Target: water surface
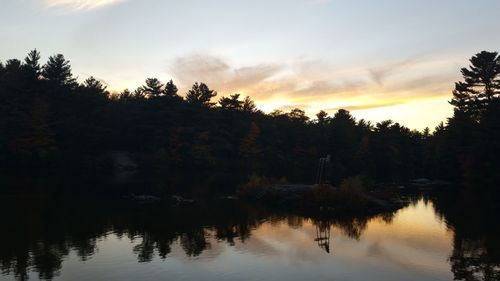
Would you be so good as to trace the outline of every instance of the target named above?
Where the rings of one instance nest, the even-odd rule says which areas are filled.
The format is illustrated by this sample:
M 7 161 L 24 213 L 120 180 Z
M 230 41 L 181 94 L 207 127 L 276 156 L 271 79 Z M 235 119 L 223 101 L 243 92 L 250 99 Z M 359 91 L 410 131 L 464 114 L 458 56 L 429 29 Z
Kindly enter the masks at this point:
M 19 211 L 19 204 L 7 208 L 17 210 L 6 217 L 0 238 L 0 262 L 2 269 L 0 280 L 46 279 L 51 280 L 359 280 L 455 280 L 499 280 L 498 244 L 488 246 L 484 235 L 479 239 L 467 234 L 461 235 L 451 220 L 432 201 L 420 199 L 395 213 L 371 217 L 323 219 L 273 213 L 264 208 L 228 201 L 176 208 L 153 205 L 111 205 L 51 202 L 40 204 L 35 200 Z

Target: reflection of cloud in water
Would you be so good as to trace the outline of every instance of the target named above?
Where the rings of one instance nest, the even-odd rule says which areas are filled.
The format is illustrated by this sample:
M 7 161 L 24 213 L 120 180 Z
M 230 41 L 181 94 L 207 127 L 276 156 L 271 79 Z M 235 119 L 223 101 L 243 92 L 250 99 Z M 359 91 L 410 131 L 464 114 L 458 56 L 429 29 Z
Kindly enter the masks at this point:
M 244 243 L 236 243 L 236 249 L 240 252 L 245 254 L 249 253 L 258 256 L 274 257 L 287 260 L 291 262 L 315 262 L 320 260 L 322 250 L 318 248 L 314 240 L 315 234 L 315 228 L 310 221 L 304 222 L 303 227 L 299 229 L 291 229 L 286 222 L 283 221 L 278 224 L 265 223 L 253 232 L 251 239 Z
M 381 218 L 376 218 L 369 221 L 359 240 L 347 237 L 344 230 L 337 227 L 332 227 L 332 236 L 331 240 L 332 254 L 328 255 L 321 250 L 314 241 L 316 235 L 315 226 L 309 219 L 302 222 L 302 228 L 290 228 L 285 221 L 271 223 L 266 222 L 253 232 L 251 237 L 246 243 L 237 242 L 235 246 L 239 254 L 245 255 L 249 254 L 274 260 L 285 261 L 292 264 L 313 263 L 322 264 L 326 266 L 330 263 L 354 262 L 361 267 L 377 265 L 377 267 L 392 268 L 424 278 L 448 278 L 450 273 L 447 260 L 451 247 L 451 234 L 446 227 L 434 214 L 432 206 L 427 206 L 422 202 L 397 213 L 392 222 L 388 223 Z
M 439 263 L 439 259 L 436 264 L 435 259 L 429 260 L 424 257 L 420 258 L 412 253 L 412 255 L 403 255 L 399 252 L 394 251 L 394 247 L 385 247 L 380 241 L 376 241 L 368 245 L 366 252 L 367 256 L 382 260 L 406 271 L 410 271 L 417 275 L 422 275 L 424 276 L 431 272 L 439 273 L 442 270 L 447 270 L 447 267 L 443 268 L 434 266 Z
M 131 216 L 122 211 L 112 225 L 104 224 L 96 230 L 85 224 L 83 229 L 93 231 L 75 236 L 75 232 L 69 232 L 63 237 L 76 237 L 72 239 L 55 242 L 54 238 L 34 243 L 29 253 L 36 253 L 36 257 L 29 257 L 28 262 L 37 262 L 39 276 L 50 277 L 62 270 L 62 280 L 88 280 L 103 279 L 103 271 L 127 277 L 119 280 L 138 280 L 145 276 L 154 276 L 156 280 L 168 275 L 171 279 L 202 280 L 238 280 L 246 278 L 254 280 L 330 280 L 334 277 L 339 280 L 372 280 L 399 281 L 403 275 L 406 280 L 452 280 L 452 274 L 449 267 L 448 258 L 452 250 L 452 233 L 448 231 L 442 219 L 436 216 L 432 205 L 421 201 L 398 212 L 394 216 L 378 217 L 367 221 L 363 219 L 354 220 L 316 221 L 293 216 L 263 214 L 241 211 L 229 217 L 218 217 L 216 212 L 212 213 L 204 210 L 192 213 L 180 212 L 171 215 L 167 223 L 148 222 L 148 218 L 155 218 L 156 211 L 130 220 Z M 326 253 L 317 243 L 316 225 L 327 226 L 332 223 L 330 244 L 331 254 Z M 2 248 L 5 268 L 13 268 L 11 263 L 22 257 L 11 256 L 8 246 Z M 4 232 L 4 241 L 15 240 L 16 236 L 11 236 L 11 232 Z M 66 222 L 59 220 L 55 227 L 64 226 Z M 44 232 L 39 231 L 36 237 L 43 237 Z M 48 258 L 57 262 L 45 263 Z M 461 252 L 454 256 L 460 257 L 465 254 Z M 29 231 L 17 231 L 24 234 Z M 36 234 L 36 227 L 31 230 Z M 24 248 L 17 251 L 23 253 Z
M 397 241 L 416 250 L 431 252 L 438 252 L 448 250 L 451 246 L 451 242 L 452 234 L 447 228 L 443 221 L 436 217 L 432 205 L 426 205 L 423 201 L 419 201 L 416 205 L 398 212 L 391 224 L 386 224 L 379 219 L 375 219 L 371 222 L 369 227 L 363 235 L 367 237 L 375 237 L 378 239 L 385 239 L 393 241 Z

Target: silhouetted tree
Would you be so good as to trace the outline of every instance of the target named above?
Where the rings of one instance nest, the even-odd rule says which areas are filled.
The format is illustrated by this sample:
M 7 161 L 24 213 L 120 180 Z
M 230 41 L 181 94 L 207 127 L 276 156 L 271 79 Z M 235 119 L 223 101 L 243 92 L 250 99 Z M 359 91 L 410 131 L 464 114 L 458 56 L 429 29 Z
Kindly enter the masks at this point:
M 290 113 L 288 113 L 288 117 L 293 121 L 304 123 L 308 121 L 309 119 L 310 118 L 305 115 L 305 111 L 302 110 L 298 108 L 297 108 L 290 110 Z
M 196 82 L 188 92 L 186 95 L 186 101 L 190 104 L 200 106 L 205 106 L 209 107 L 214 105 L 215 104 L 211 102 L 211 99 L 217 95 L 217 92 L 213 90 L 209 89 L 209 88 L 206 84 Z
M 148 78 L 145 83 L 147 84 L 142 87 L 142 91 L 145 96 L 149 98 L 152 98 L 160 96 L 163 92 L 163 87 L 164 85 L 156 78 Z
M 171 80 L 167 82 L 164 89 L 164 95 L 169 98 L 177 98 L 178 96 L 178 89 L 177 87 L 172 80 Z
M 238 110 L 242 109 L 243 103 L 244 102 L 239 100 L 240 94 L 234 94 L 229 97 L 221 97 L 219 100 L 219 105 L 220 105 L 222 109 L 233 110 Z
M 253 113 L 258 112 L 257 106 L 256 105 L 254 101 L 248 96 L 247 95 L 243 101 L 242 107 L 242 111 L 249 113 Z
M 62 54 L 56 54 L 58 55 L 51 56 L 48 61 L 43 67 L 42 76 L 46 79 L 58 85 L 62 85 L 70 87 L 76 87 L 76 79 L 74 79 L 71 70 L 70 61 L 66 60 Z
M 92 76 L 90 77 L 84 81 L 84 87 L 97 93 L 101 94 L 105 94 L 107 86 L 106 87 L 103 83 Z
M 110 95 L 103 83 L 92 76 L 79 85 L 73 77 L 69 63 L 62 55 L 53 55 L 41 69 L 39 61 L 40 54 L 34 49 L 23 62 L 13 58 L 0 65 L 0 166 L 6 170 L 29 166 L 40 169 L 48 168 L 47 162 L 62 167 L 81 167 L 77 170 L 102 170 L 109 151 L 122 150 L 135 155 L 146 172 L 195 169 L 202 170 L 234 171 L 236 166 L 243 173 L 258 170 L 270 176 L 287 176 L 290 180 L 313 181 L 318 158 L 330 154 L 332 158 L 331 173 L 334 185 L 346 177 L 362 174 L 379 181 L 402 181 L 421 176 L 451 179 L 496 179 L 495 171 L 499 169 L 498 112 L 498 54 L 485 51 L 473 57 L 470 68 L 462 70 L 464 81 L 457 84 L 452 104 L 456 105 L 455 115 L 431 134 L 428 129 L 421 133 L 389 121 L 381 122 L 374 126 L 368 121 L 355 119 L 347 110 L 340 110 L 331 117 L 324 111 L 320 111 L 312 123 L 302 109 L 293 109 L 288 114 L 278 109 L 266 115 L 258 109 L 250 97 L 241 100 L 239 93 L 219 99 L 220 108 L 212 108 L 216 92 L 203 83 L 195 83 L 183 99 L 177 96 L 177 87 L 171 80 L 164 85 L 156 78 L 148 78 L 145 85 L 132 92 L 125 90 L 119 95 Z
M 319 124 L 322 128 L 328 121 L 328 113 L 322 110 L 320 112 L 316 114 L 318 126 Z
M 461 70 L 464 80 L 463 82 L 457 82 L 453 94 L 453 98 L 450 103 L 458 110 L 468 114 L 476 120 L 477 120 L 491 101 L 500 97 L 500 58 L 497 52 L 490 52 L 484 51 L 477 54 L 470 59 L 471 64 L 469 68 L 462 68 Z
M 10 59 L 6 61 L 5 71 L 7 75 L 16 75 L 20 74 L 21 66 L 22 68 L 22 63 L 20 60 L 16 59 Z
M 32 77 L 33 79 L 37 79 L 39 78 L 41 74 L 40 58 L 40 52 L 39 52 L 35 49 L 34 49 L 26 56 L 24 66 L 25 68 Z
M 495 104 L 499 104 L 500 96 L 500 58 L 497 52 L 491 52 L 483 51 L 473 56 L 470 60 L 471 66 L 461 69 L 464 81 L 456 83 L 453 93 L 453 98 L 450 102 L 454 107 L 454 116 L 448 119 L 447 124 L 439 126 L 431 137 L 427 138 L 428 145 L 426 150 L 425 165 L 429 171 L 437 177 L 460 181 L 464 180 L 470 183 L 466 186 L 477 188 L 475 191 L 500 193 L 495 184 L 497 165 L 500 154 L 498 143 L 498 136 L 495 132 L 498 126 L 491 122 L 491 117 L 498 114 L 498 108 Z M 470 184 L 478 181 L 483 184 Z

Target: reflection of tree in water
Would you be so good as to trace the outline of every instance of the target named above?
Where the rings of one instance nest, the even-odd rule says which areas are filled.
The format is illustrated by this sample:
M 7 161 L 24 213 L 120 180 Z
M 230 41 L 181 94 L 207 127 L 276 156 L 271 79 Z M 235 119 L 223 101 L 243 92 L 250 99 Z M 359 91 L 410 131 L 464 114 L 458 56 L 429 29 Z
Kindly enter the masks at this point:
M 487 281 L 500 280 L 500 258 L 496 252 L 495 254 L 489 246 L 487 241 L 480 239 L 475 240 L 471 239 L 462 238 L 455 235 L 453 252 L 450 258 L 452 272 L 454 273 L 456 280 L 477 281 L 482 280 Z
M 28 278 L 27 270 L 31 265 L 31 257 L 28 252 L 24 252 L 26 253 L 22 253 L 11 255 L 7 255 L 6 256 L 4 252 L 0 258 L 0 267 L 2 274 L 12 274 L 18 278 L 18 280 L 27 280 Z
M 358 240 L 363 232 L 366 228 L 368 220 L 368 218 L 355 218 L 351 220 L 345 220 L 337 222 L 336 225 L 345 235 L 351 238 Z
M 105 204 L 93 206 L 94 211 L 84 212 L 87 204 L 83 201 L 82 206 L 72 206 L 47 207 L 52 204 L 39 204 L 28 209 L 18 209 L 21 204 L 3 205 L 3 213 L 11 212 L 16 214 L 2 223 L 5 228 L 13 231 L 0 231 L 0 268 L 3 274 L 13 275 L 19 280 L 27 280 L 29 271 L 37 271 L 39 279 L 49 280 L 59 275 L 65 258 L 73 251 L 83 261 L 88 259 L 97 252 L 97 240 L 112 231 L 119 238 L 127 237 L 132 241 L 139 241 L 132 249 L 139 262 L 151 262 L 156 254 L 164 260 L 171 251 L 172 244 L 178 241 L 187 256 L 196 257 L 210 247 L 209 236 L 234 246 L 235 238 L 244 241 L 250 237 L 251 230 L 255 229 L 268 215 L 260 209 L 249 209 L 245 206 L 240 206 L 220 204 L 215 206 L 199 206 L 180 209 L 171 209 L 167 207 L 141 206 L 136 209 L 126 206 Z M 41 218 L 39 214 L 44 214 Z
M 235 239 L 238 239 L 243 242 L 250 237 L 251 229 L 249 225 L 243 225 L 239 225 L 217 226 L 215 228 L 216 233 L 215 237 L 216 237 L 218 241 L 226 241 L 230 246 L 234 246 L 235 244 Z
M 292 215 L 288 215 L 287 218 L 287 224 L 290 228 L 294 229 L 298 229 L 302 227 L 304 222 L 304 217 L 300 216 Z
M 62 261 L 69 253 L 71 249 L 67 243 L 52 243 L 49 241 L 38 241 L 40 242 L 35 242 L 27 247 L 23 247 L 20 249 L 15 249 L 15 252 L 7 252 L 9 249 L 2 248 L 0 259 L 0 263 L 3 274 L 8 274 L 12 273 L 19 280 L 28 280 L 28 270 L 31 268 L 38 273 L 40 279 L 45 279 L 50 280 L 59 274 L 62 267 Z M 20 245 L 15 245 L 12 247 L 16 247 Z
M 69 252 L 69 248 L 62 243 L 53 245 L 49 245 L 39 242 L 36 248 L 33 253 L 33 264 L 35 269 L 39 274 L 39 279 L 45 279 L 50 280 L 59 274 L 62 267 L 62 261 L 63 257 L 67 256 Z
M 315 227 L 316 231 L 316 235 L 315 240 L 320 248 L 324 249 L 328 253 L 330 253 L 331 247 L 331 229 L 335 228 L 339 229 L 342 234 L 352 239 L 359 240 L 360 237 L 365 230 L 369 221 L 375 218 L 380 218 L 388 223 L 391 222 L 394 215 L 393 213 L 388 213 L 375 216 L 355 217 L 331 218 L 311 218 L 312 222 Z
M 291 228 L 300 228 L 306 220 L 311 220 L 318 228 L 319 238 L 318 243 L 326 252 L 330 250 L 330 230 L 333 226 L 350 237 L 358 239 L 365 228 L 369 218 L 318 219 L 292 215 L 279 215 L 268 213 L 265 209 L 236 202 L 220 204 L 199 205 L 176 208 L 153 205 L 134 206 L 108 203 L 94 204 L 90 210 L 86 201 L 79 205 L 72 201 L 57 207 L 46 204 L 40 204 L 29 209 L 18 210 L 19 205 L 9 206 L 6 210 L 17 214 L 4 224 L 10 232 L 0 231 L 0 241 L 10 241 L 0 248 L 0 264 L 2 272 L 14 275 L 18 280 L 26 280 L 30 271 L 37 271 L 39 279 L 52 279 L 60 273 L 65 258 L 72 252 L 84 261 L 91 258 L 97 251 L 97 241 L 111 232 L 121 239 L 126 238 L 136 243 L 132 250 L 139 262 L 150 262 L 157 256 L 165 260 L 171 252 L 173 243 L 178 243 L 188 257 L 196 257 L 211 247 L 210 238 L 225 242 L 233 247 L 237 240 L 244 242 L 251 236 L 251 232 L 265 222 L 277 225 L 286 221 Z
M 210 248 L 210 244 L 206 238 L 206 233 L 204 229 L 197 229 L 180 235 L 180 243 L 182 247 L 185 252 L 189 257 L 194 257 L 198 256 L 205 250 Z
M 142 236 L 142 242 L 139 244 L 133 247 L 133 251 L 137 256 L 139 262 L 148 262 L 152 261 L 154 253 L 154 251 L 156 247 L 155 242 L 153 241 L 148 233 L 144 233 Z M 168 249 L 169 251 L 170 253 L 170 249 Z
M 479 197 L 475 194 L 466 191 L 457 196 L 451 196 L 439 197 L 433 201 L 437 212 L 447 223 L 454 232 L 453 250 L 449 260 L 455 280 L 474 281 L 495 281 L 500 280 L 500 222 L 497 215 L 499 210 L 493 204 L 487 203 L 489 199 Z M 491 210 L 486 206 L 492 206 Z

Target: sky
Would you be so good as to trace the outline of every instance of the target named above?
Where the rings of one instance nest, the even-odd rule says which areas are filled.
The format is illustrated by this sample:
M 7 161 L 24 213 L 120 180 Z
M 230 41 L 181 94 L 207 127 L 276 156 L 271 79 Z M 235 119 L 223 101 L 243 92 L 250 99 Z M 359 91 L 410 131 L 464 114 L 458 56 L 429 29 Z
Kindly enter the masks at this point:
M 127 88 L 133 90 L 142 85 L 147 77 L 155 77 L 165 82 L 172 78 L 183 94 L 195 82 L 200 81 L 217 90 L 220 96 L 236 93 L 253 98 L 260 109 L 269 112 L 276 109 L 287 111 L 293 108 L 302 108 L 311 118 L 322 109 L 332 115 L 340 108 L 348 109 L 358 119 L 362 118 L 375 122 L 391 119 L 413 129 L 433 128 L 452 114 L 452 108 L 448 103 L 455 82 L 461 79 L 460 68 L 468 65 L 468 58 L 482 50 L 500 51 L 500 0 L 364 0 L 80 0 L 0 0 L 0 62 L 12 58 L 22 58 L 34 47 L 40 51 L 44 60 L 60 52 L 71 61 L 74 74 L 81 82 L 91 75 L 105 82 L 110 91 L 119 92 Z

